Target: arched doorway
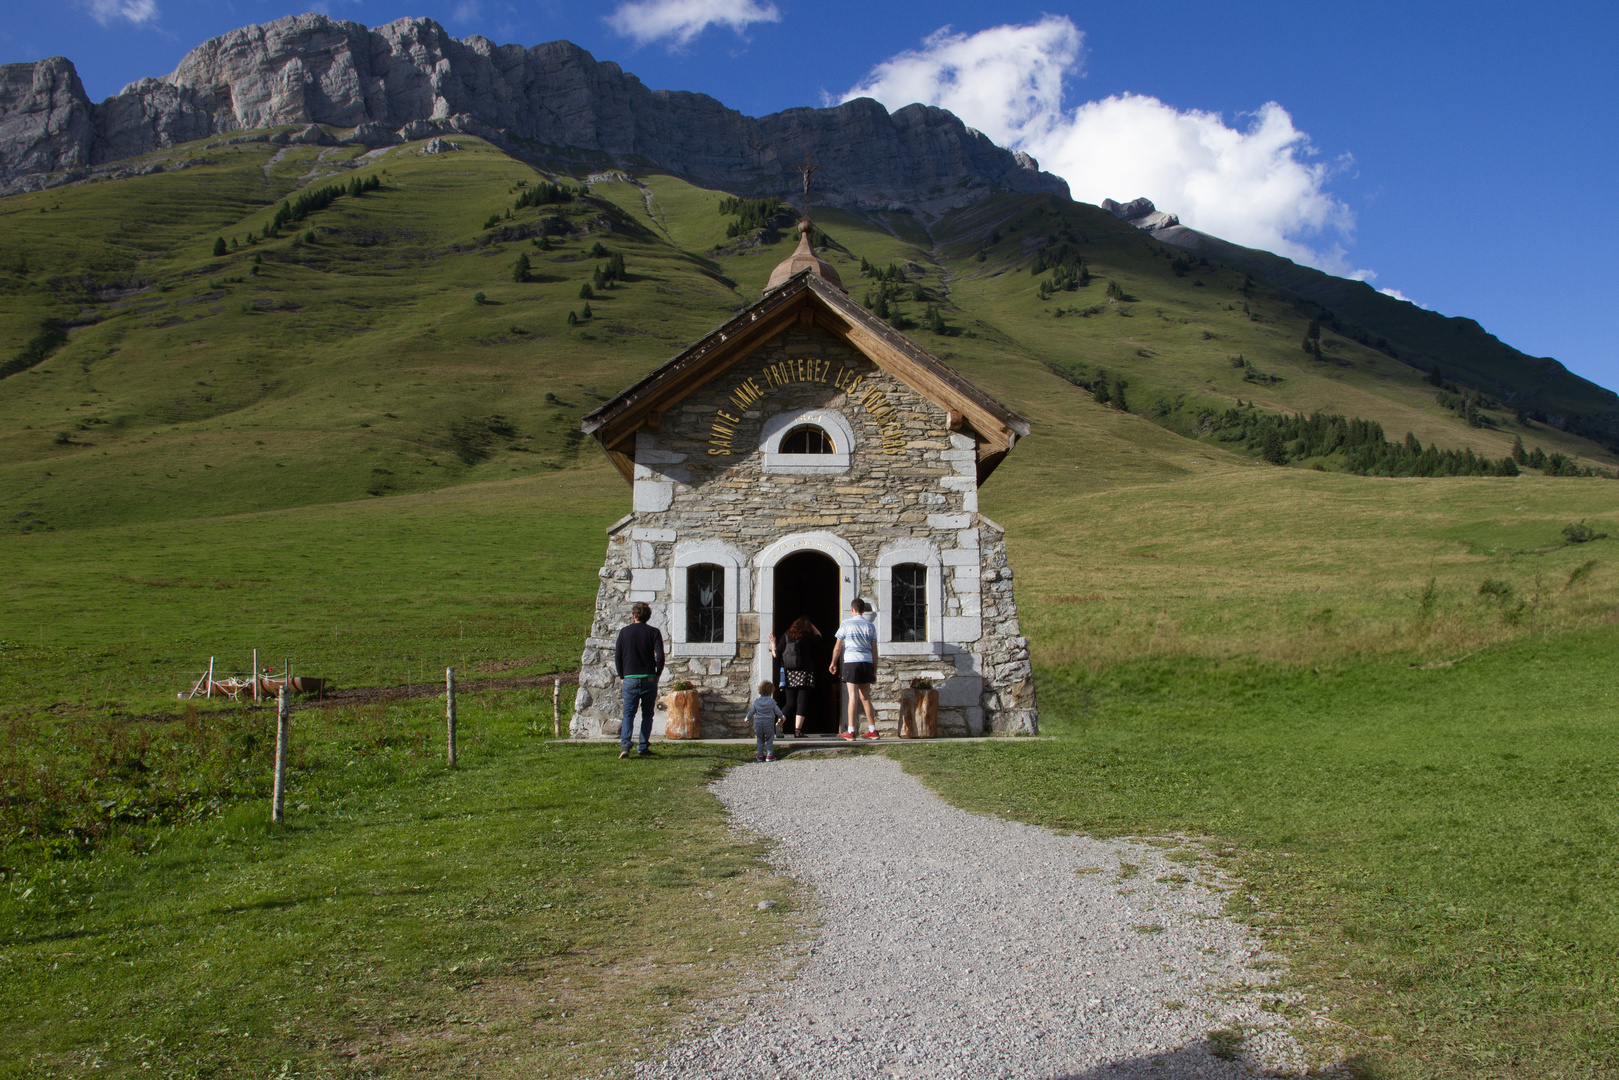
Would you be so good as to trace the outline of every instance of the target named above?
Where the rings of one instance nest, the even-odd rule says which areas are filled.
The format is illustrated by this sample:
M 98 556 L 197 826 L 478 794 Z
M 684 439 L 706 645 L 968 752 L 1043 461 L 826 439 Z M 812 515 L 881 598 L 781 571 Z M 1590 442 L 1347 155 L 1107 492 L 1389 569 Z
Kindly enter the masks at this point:
M 785 645 L 787 628 L 800 616 L 807 616 L 822 635 L 815 647 L 816 690 L 805 728 L 806 732 L 829 734 L 838 731 L 839 686 L 828 670 L 834 634 L 840 622 L 840 566 L 830 557 L 817 550 L 800 550 L 782 557 L 774 566 L 772 631 L 780 644 Z

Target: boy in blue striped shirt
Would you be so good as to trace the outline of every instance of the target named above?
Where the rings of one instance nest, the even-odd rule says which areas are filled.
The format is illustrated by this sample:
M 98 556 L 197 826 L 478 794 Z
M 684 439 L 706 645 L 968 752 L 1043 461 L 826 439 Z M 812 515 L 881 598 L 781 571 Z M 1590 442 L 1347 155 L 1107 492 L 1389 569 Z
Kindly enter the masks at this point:
M 851 740 L 856 738 L 858 720 L 857 703 L 863 707 L 869 725 L 864 739 L 879 739 L 870 693 L 878 657 L 875 626 L 863 617 L 869 606 L 857 596 L 850 605 L 850 617 L 843 621 L 837 632 L 829 671 L 839 676 L 848 689 L 847 727 L 839 735 L 840 739 Z

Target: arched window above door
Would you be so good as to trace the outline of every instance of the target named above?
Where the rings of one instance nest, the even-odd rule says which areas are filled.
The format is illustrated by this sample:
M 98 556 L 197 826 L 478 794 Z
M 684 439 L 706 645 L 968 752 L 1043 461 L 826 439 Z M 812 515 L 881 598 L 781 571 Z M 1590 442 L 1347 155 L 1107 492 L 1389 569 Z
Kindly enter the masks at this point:
M 846 472 L 851 466 L 855 438 L 852 426 L 838 410 L 806 408 L 782 412 L 768 418 L 762 428 L 760 445 L 764 473 L 795 475 L 826 475 Z
M 787 455 L 802 454 L 829 455 L 836 453 L 836 449 L 832 439 L 823 428 L 810 424 L 804 424 L 792 428 L 781 440 L 779 453 Z

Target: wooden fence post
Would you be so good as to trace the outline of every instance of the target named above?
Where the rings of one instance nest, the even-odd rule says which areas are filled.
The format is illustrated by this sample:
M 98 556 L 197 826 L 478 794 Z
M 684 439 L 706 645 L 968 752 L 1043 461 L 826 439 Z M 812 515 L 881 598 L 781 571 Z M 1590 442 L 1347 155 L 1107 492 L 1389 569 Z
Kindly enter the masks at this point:
M 446 667 L 446 683 L 447 767 L 454 768 L 457 764 L 457 723 L 455 697 L 454 667 Z
M 279 824 L 284 822 L 286 767 L 290 726 L 290 688 L 283 686 L 278 691 L 278 709 L 272 811 L 272 823 Z
M 206 697 L 211 699 L 214 680 L 215 658 L 211 656 L 208 671 L 206 678 Z
M 253 686 L 253 701 L 256 703 L 261 700 L 260 687 L 259 681 L 260 677 L 258 662 L 258 650 L 255 648 L 253 652 L 252 674 Z
M 553 731 L 554 737 L 560 737 L 560 678 L 555 680 L 553 688 Z

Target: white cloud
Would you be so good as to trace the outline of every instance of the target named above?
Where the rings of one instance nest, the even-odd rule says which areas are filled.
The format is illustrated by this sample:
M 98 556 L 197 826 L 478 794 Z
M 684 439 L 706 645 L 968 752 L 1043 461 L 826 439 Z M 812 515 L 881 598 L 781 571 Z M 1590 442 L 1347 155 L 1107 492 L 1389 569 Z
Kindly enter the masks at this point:
M 629 0 L 618 7 L 606 20 L 617 33 L 633 39 L 638 46 L 666 38 L 674 48 L 685 46 L 711 25 L 727 26 L 739 33 L 752 23 L 780 21 L 780 12 L 773 3 L 754 0 Z
M 121 19 L 137 25 L 153 21 L 158 17 L 159 11 L 155 0 L 89 0 L 89 9 L 92 16 L 104 26 Z
M 1355 222 L 1349 208 L 1326 190 L 1333 168 L 1314 159 L 1315 151 L 1283 106 L 1269 101 L 1231 126 L 1220 113 L 1177 109 L 1153 97 L 1136 94 L 1115 95 L 1069 109 L 1064 106 L 1064 80 L 1082 74 L 1083 34 L 1067 17 L 1049 16 L 1029 25 L 1002 25 L 969 36 L 942 29 L 926 39 L 921 49 L 903 53 L 879 65 L 841 100 L 871 96 L 892 110 L 917 101 L 946 108 L 999 143 L 1034 155 L 1045 169 L 1066 179 L 1075 198 L 1099 204 L 1105 197 L 1125 201 L 1144 195 L 1187 225 L 1240 244 L 1266 249 L 1340 274 L 1368 276 L 1351 268 L 1341 241 L 1349 239 Z
M 1383 294 L 1402 301 L 1409 303 L 1426 310 L 1433 310 L 1403 294 L 1400 290 L 1392 288 L 1380 288 L 1378 291 Z

